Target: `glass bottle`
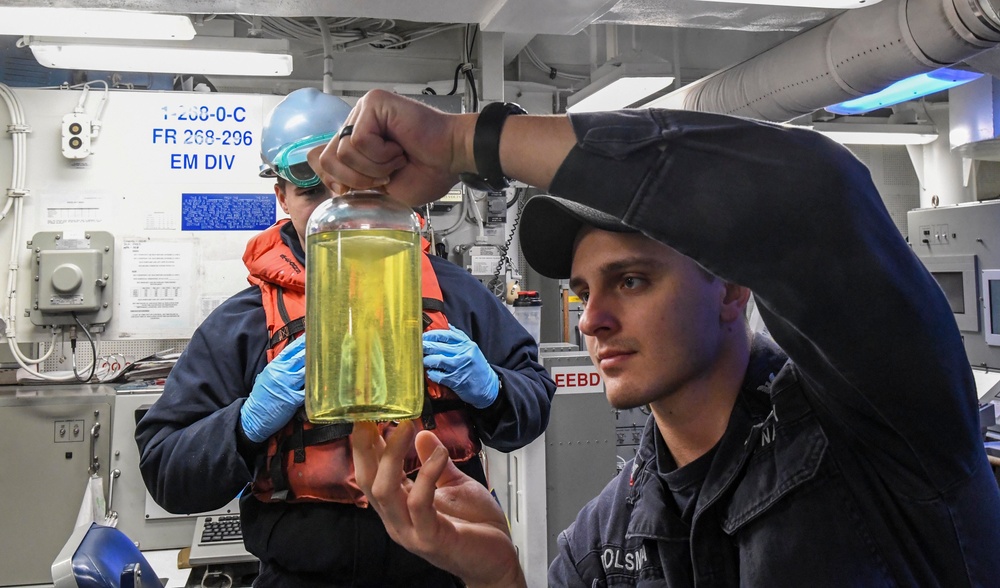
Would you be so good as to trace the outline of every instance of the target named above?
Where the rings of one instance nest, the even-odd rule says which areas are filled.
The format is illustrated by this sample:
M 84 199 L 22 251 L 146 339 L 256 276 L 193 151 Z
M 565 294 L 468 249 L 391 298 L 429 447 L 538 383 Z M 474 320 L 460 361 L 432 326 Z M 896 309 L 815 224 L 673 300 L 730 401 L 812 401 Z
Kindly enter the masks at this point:
M 418 417 L 423 406 L 424 382 L 422 361 L 421 248 L 419 217 L 409 208 L 380 191 L 358 190 L 334 197 L 317 207 L 308 220 L 306 235 L 306 363 L 305 408 L 309 422 L 337 422 L 367 420 L 401 420 Z

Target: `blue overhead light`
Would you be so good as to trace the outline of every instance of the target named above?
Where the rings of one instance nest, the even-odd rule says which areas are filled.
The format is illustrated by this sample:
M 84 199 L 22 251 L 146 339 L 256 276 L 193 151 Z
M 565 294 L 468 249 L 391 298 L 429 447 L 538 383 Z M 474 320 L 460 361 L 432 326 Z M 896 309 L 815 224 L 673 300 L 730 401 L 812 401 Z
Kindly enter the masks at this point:
M 829 106 L 824 109 L 835 114 L 851 115 L 865 113 L 931 94 L 967 83 L 981 77 L 983 73 L 957 69 L 943 68 L 900 80 L 878 92 Z

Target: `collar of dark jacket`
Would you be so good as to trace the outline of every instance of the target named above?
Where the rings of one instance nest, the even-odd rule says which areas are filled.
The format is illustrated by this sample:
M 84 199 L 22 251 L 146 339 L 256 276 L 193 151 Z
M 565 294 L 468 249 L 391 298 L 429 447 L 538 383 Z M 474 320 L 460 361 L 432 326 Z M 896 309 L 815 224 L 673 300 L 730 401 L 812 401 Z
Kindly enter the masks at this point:
M 755 333 L 751 342 L 751 350 L 747 369 L 736 404 L 699 498 L 699 508 L 719 494 L 739 470 L 747 439 L 755 425 L 765 420 L 772 410 L 770 387 L 776 376 L 788 361 L 787 355 L 766 335 Z M 633 512 L 627 534 L 660 539 L 688 537 L 691 529 L 677 517 L 667 514 L 673 511 L 664 507 L 667 496 L 665 486 L 656 474 L 655 458 L 658 435 L 654 435 L 655 419 L 651 414 L 647 420 L 630 475 L 630 491 L 627 501 Z

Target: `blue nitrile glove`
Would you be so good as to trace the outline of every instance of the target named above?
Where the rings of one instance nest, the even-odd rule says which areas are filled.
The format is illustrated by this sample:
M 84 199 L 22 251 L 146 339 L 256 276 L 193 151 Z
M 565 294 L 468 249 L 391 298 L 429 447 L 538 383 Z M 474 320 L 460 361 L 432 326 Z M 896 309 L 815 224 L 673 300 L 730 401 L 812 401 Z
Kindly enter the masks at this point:
M 439 329 L 423 332 L 423 363 L 427 371 L 428 378 L 453 390 L 462 400 L 475 407 L 481 409 L 488 407 L 494 402 L 499 392 L 500 382 L 499 377 L 489 364 L 476 343 L 471 340 L 464 332 L 450 325 L 448 330 Z
M 288 344 L 264 369 L 256 378 L 249 396 L 241 408 L 241 424 L 245 434 L 251 441 L 259 443 L 267 439 L 289 422 L 297 409 L 304 404 L 305 364 L 305 336 L 300 336 L 294 341 Z

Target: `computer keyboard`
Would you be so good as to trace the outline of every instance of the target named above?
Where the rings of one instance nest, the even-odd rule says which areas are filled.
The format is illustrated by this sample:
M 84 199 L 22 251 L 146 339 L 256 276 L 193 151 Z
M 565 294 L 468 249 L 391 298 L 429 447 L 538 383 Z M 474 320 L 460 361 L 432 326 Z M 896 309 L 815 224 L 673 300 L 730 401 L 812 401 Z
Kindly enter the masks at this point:
M 223 516 L 206 517 L 200 538 L 200 542 L 204 544 L 228 541 L 238 541 L 242 542 L 242 537 L 241 524 L 239 515 L 221 515 Z
M 243 562 L 256 561 L 255 557 L 246 551 L 244 547 L 239 514 L 225 514 L 221 515 L 199 516 L 196 523 L 189 555 L 189 562 L 191 566 L 215 564 L 239 563 Z

